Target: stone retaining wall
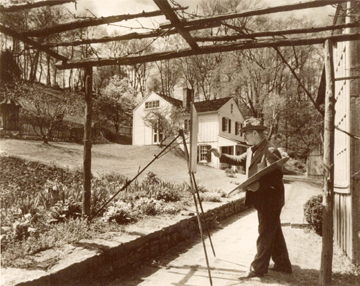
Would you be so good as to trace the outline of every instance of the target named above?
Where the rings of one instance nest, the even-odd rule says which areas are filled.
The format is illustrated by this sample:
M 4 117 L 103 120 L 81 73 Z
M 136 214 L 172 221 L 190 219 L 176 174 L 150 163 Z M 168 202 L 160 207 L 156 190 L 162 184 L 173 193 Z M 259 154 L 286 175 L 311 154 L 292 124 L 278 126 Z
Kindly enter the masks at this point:
M 14 279 L 7 279 L 10 273 L 6 273 L 9 269 L 2 270 L 3 278 L 8 281 L 2 281 L 1 285 L 24 286 L 50 286 L 99 285 L 105 285 L 117 276 L 133 271 L 143 263 L 154 259 L 179 243 L 192 238 L 199 237 L 199 232 L 196 215 L 180 219 L 171 225 L 142 236 L 125 234 L 110 240 L 97 239 L 93 240 L 82 240 L 65 255 L 61 261 L 46 271 L 36 271 L 22 270 L 21 275 L 16 275 L 18 269 L 12 274 Z M 244 198 L 230 201 L 219 206 L 208 210 L 202 217 L 203 224 L 213 225 L 214 221 L 220 221 L 246 209 L 244 205 Z

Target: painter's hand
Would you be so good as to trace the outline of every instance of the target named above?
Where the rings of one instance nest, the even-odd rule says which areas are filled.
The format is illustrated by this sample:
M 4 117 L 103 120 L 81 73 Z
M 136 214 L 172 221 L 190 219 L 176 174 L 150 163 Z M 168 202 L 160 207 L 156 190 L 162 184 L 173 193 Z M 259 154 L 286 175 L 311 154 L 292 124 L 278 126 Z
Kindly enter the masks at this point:
M 221 157 L 221 153 L 215 148 L 213 148 L 209 150 L 208 153 L 211 152 L 217 157 L 220 158 Z
M 255 192 L 259 189 L 260 185 L 258 181 L 256 181 L 254 182 L 248 186 L 246 188 L 247 191 Z

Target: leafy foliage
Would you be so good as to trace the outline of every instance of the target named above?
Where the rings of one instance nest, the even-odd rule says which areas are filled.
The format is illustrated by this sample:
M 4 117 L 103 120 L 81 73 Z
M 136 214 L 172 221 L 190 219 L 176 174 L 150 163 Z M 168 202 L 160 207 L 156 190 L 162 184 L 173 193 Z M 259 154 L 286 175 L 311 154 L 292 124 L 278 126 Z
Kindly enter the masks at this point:
M 114 128 L 117 134 L 122 125 L 130 125 L 132 122 L 132 109 L 137 105 L 136 91 L 130 87 L 127 79 L 120 79 L 119 75 L 115 75 L 110 78 L 109 82 L 102 90 L 101 88 L 101 93 L 94 98 L 94 110 L 95 118 L 100 125 L 107 127 Z
M 2 52 L 0 56 L 0 83 L 3 84 L 7 84 L 11 83 L 15 80 L 16 80 L 20 79 L 20 74 L 21 72 L 19 67 L 14 58 L 13 54 L 10 50 L 6 50 Z
M 20 122 L 23 123 L 30 124 L 34 132 L 46 143 L 52 139 L 52 132 L 55 130 L 59 130 L 66 129 L 65 116 L 79 113 L 80 109 L 79 108 L 80 99 L 78 95 L 71 93 L 60 93 L 56 92 L 52 89 L 39 84 L 34 84 L 21 81 L 16 81 L 11 86 L 7 85 L 0 85 L 0 98 L 11 97 L 15 99 L 20 103 L 22 107 L 20 110 Z
M 227 176 L 232 178 L 236 178 L 236 170 L 235 172 L 232 168 L 228 168 L 224 170 L 226 171 L 225 172 Z
M 178 185 L 168 182 L 166 182 L 158 178 L 153 172 L 149 172 L 146 177 L 142 182 L 142 188 L 147 189 L 149 196 L 157 200 L 162 200 L 165 202 L 173 202 L 180 201 L 181 198 L 180 195 L 183 191 Z
M 323 212 L 323 207 L 322 203 L 323 197 L 320 193 L 320 195 L 314 196 L 309 199 L 304 205 L 304 214 L 306 221 L 310 224 L 317 234 L 322 235 L 322 224 L 323 220 L 322 216 Z

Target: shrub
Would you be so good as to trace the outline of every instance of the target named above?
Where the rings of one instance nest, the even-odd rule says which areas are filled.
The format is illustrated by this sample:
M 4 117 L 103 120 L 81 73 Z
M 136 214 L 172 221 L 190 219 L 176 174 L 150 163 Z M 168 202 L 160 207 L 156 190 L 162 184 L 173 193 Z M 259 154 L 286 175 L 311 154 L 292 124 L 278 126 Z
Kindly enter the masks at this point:
M 159 210 L 161 213 L 168 214 L 175 214 L 179 212 L 180 211 L 180 207 L 176 205 L 172 205 L 164 204 L 162 205 L 161 205 Z
M 181 200 L 180 194 L 183 190 L 183 186 L 164 181 L 157 177 L 155 173 L 149 172 L 141 184 L 141 188 L 146 192 L 148 197 L 153 198 L 156 200 L 162 200 L 166 202 L 176 202 Z
M 304 215 L 306 220 L 315 231 L 315 232 L 321 236 L 322 234 L 322 224 L 323 218 L 322 220 L 323 207 L 322 203 L 323 197 L 321 194 L 316 196 L 312 196 L 304 205 Z
M 136 217 L 132 214 L 131 205 L 127 203 L 120 201 L 116 201 L 113 205 L 109 207 L 105 213 L 103 215 L 103 220 L 109 222 L 115 221 L 118 224 L 123 225 L 131 223 L 136 221 Z
M 227 176 L 232 178 L 236 178 L 236 173 L 232 168 L 229 168 L 225 169 L 225 172 Z
M 176 190 L 169 188 L 166 188 L 162 189 L 158 189 L 150 196 L 157 200 L 162 200 L 166 202 L 175 202 L 180 200 L 181 199 L 179 195 L 176 191 Z
M 71 219 L 70 218 L 74 219 L 79 218 L 81 217 L 82 209 L 81 203 L 66 200 L 65 202 L 59 201 L 53 206 L 51 208 L 50 207 L 52 220 L 49 221 L 49 223 L 54 223 L 63 222 L 67 219 Z
M 214 202 L 221 202 L 221 195 L 218 193 L 212 192 L 208 192 L 206 193 L 200 193 L 199 196 L 200 194 L 200 199 L 201 201 Z
M 144 197 L 146 198 L 140 198 L 139 200 L 135 201 L 134 208 L 139 210 L 141 214 L 145 215 L 149 215 L 154 216 L 159 213 L 160 206 L 160 202 L 152 198 L 148 198 Z

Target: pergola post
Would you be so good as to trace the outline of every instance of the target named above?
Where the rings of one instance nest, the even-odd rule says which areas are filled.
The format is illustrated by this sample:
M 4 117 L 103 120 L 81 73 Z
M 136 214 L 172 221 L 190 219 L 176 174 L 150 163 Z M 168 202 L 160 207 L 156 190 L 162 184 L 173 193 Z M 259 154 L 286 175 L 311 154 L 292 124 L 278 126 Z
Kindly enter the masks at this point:
M 326 85 L 325 106 L 324 129 L 324 179 L 323 202 L 323 214 L 322 237 L 321 265 L 320 270 L 319 284 L 322 286 L 331 284 L 332 272 L 333 242 L 333 212 L 334 190 L 334 155 L 335 107 L 334 82 L 333 50 L 332 46 L 334 44 L 329 40 L 325 40 L 325 71 Z
M 83 170 L 84 182 L 83 186 L 82 209 L 82 216 L 90 216 L 91 192 L 91 138 L 92 116 L 92 66 L 89 65 L 84 68 L 85 94 L 85 116 L 84 133 L 84 137 L 83 142 L 84 142 L 83 165 Z

